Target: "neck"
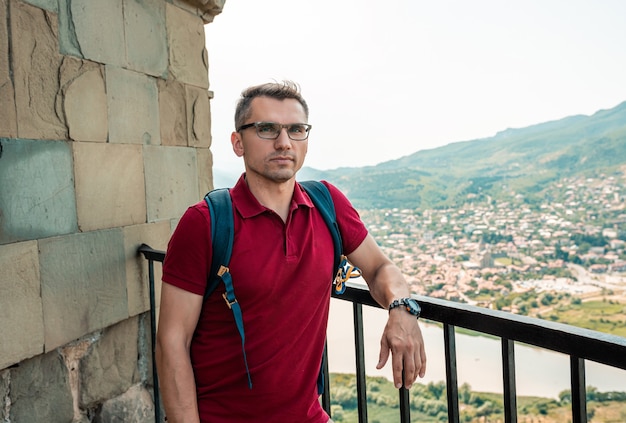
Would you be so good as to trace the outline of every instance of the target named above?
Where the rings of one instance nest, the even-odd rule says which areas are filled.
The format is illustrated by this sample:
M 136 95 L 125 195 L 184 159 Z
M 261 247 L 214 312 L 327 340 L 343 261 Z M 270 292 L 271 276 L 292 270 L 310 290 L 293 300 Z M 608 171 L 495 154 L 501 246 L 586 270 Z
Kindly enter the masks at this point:
M 258 178 L 250 178 L 246 174 L 246 182 L 251 192 L 260 204 L 272 210 L 280 216 L 285 223 L 288 216 L 295 185 L 295 177 L 280 183 Z

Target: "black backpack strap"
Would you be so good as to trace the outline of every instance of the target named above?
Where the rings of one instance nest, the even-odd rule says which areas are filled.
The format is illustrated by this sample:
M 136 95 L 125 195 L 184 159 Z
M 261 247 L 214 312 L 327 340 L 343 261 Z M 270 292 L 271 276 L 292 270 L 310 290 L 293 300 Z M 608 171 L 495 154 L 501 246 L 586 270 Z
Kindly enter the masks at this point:
M 333 241 L 335 257 L 333 269 L 337 269 L 341 261 L 342 251 L 342 243 L 339 229 L 336 218 L 336 213 L 333 200 L 327 187 L 322 182 L 310 180 L 311 181 L 306 181 L 300 182 L 301 187 L 305 190 L 322 216 L 330 231 Z
M 211 191 L 204 198 L 207 204 L 211 218 L 212 254 L 212 259 L 207 288 L 204 296 L 205 300 L 216 288 L 220 281 L 218 274 L 221 265 L 228 267 L 231 258 L 234 233 L 234 225 L 232 204 L 229 189 L 225 188 Z
M 334 281 L 335 285 L 335 293 L 342 294 L 346 291 L 346 286 L 345 282 L 351 278 L 355 278 L 361 276 L 360 269 L 352 265 L 343 253 L 343 249 L 341 237 L 336 217 L 336 213 L 333 200 L 327 187 L 322 183 L 318 181 L 304 181 L 299 183 L 307 193 L 322 216 L 330 231 L 333 239 L 335 257 L 334 268 L 336 273 Z
M 234 233 L 234 221 L 231 197 L 228 189 L 218 189 L 208 193 L 205 198 L 211 217 L 212 255 L 211 269 L 204 298 L 206 299 L 216 288 L 221 279 L 225 286 L 224 300 L 233 313 L 236 325 L 241 338 L 243 357 L 248 378 L 249 389 L 253 389 L 245 348 L 245 335 L 241 308 L 235 296 L 231 275 L 229 271 L 229 264 L 232 252 Z

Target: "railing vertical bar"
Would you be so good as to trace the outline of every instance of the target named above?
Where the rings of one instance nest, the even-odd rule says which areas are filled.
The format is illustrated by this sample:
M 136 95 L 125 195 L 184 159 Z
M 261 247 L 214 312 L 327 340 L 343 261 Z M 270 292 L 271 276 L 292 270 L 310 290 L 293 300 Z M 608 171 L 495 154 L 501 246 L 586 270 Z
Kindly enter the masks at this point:
M 411 420 L 410 415 L 410 405 L 409 390 L 403 386 L 399 390 L 400 414 L 400 423 L 410 423 Z M 403 379 L 403 385 L 404 383 L 404 377 Z
M 571 391 L 572 403 L 572 419 L 573 423 L 587 423 L 586 391 L 585 368 L 585 364 L 584 359 L 573 356 L 570 356 Z
M 324 388 L 322 394 L 322 406 L 328 415 L 332 417 L 331 414 L 330 388 L 330 381 L 328 363 L 328 356 L 327 343 L 324 348 L 324 351 L 322 364 L 322 368 L 324 380 Z
M 356 364 L 357 394 L 359 423 L 368 423 L 367 410 L 366 376 L 365 373 L 364 342 L 363 327 L 363 321 L 362 304 L 358 303 L 353 303 L 354 333 L 355 346 Z
M 505 423 L 517 423 L 517 412 L 516 389 L 515 359 L 514 348 L 514 341 L 503 338 L 501 339 L 502 353 L 503 377 L 504 399 L 504 413 Z
M 157 423 L 161 423 L 161 406 L 159 386 L 156 364 L 156 333 L 157 329 L 156 320 L 156 303 L 155 292 L 154 269 L 154 260 L 150 259 L 148 260 L 149 280 L 150 302 L 150 312 L 152 351 L 152 365 L 153 387 L 154 402 L 155 422 Z
M 458 423 L 460 420 L 458 393 L 458 383 L 457 368 L 456 353 L 455 330 L 455 326 L 445 323 L 443 324 L 444 339 L 444 346 L 446 362 L 446 383 L 447 393 L 448 415 L 448 423 Z

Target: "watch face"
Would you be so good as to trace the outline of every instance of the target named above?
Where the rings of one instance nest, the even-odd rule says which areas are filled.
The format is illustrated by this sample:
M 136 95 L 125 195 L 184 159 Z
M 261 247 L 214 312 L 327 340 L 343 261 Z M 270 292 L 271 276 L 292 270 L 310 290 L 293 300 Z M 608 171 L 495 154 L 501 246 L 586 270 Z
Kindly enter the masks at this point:
M 410 313 L 414 315 L 419 316 L 421 309 L 418 303 L 413 299 L 409 299 L 405 301 L 406 306 L 409 308 Z

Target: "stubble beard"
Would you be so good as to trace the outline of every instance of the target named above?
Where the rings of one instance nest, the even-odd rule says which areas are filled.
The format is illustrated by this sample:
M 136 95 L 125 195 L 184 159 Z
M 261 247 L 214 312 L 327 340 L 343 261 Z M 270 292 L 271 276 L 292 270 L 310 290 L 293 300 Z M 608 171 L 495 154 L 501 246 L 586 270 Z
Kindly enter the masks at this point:
M 260 169 L 255 166 L 249 166 L 246 172 L 249 174 L 254 174 L 263 179 L 270 182 L 277 183 L 283 183 L 287 182 L 292 179 L 296 177 L 297 170 L 294 165 L 290 166 L 283 166 L 276 168 L 276 166 L 271 164 L 266 164 Z

